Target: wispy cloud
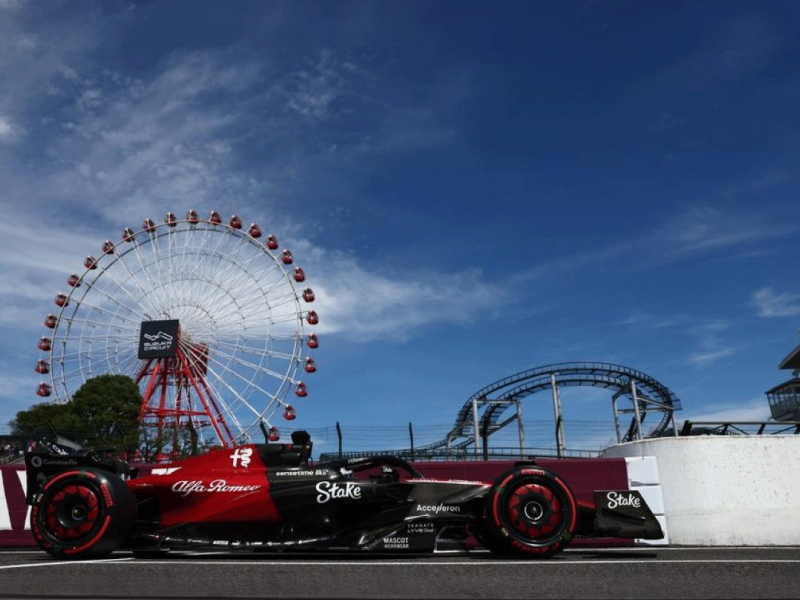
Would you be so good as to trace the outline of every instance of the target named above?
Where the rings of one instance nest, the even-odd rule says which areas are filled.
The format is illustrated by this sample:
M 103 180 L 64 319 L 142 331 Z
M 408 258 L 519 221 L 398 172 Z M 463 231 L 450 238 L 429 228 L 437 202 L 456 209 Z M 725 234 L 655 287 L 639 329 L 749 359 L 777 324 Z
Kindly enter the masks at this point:
M 798 224 L 774 222 L 766 214 L 750 214 L 727 212 L 720 209 L 706 206 L 691 208 L 681 213 L 658 229 L 643 242 L 649 247 L 657 259 L 670 262 L 704 253 L 734 249 L 738 251 L 745 245 L 772 239 L 798 231 Z
M 780 292 L 776 292 L 772 286 L 767 286 L 759 289 L 752 294 L 752 303 L 756 308 L 759 316 L 768 318 L 779 317 L 800 316 L 800 293 L 791 291 Z
M 313 287 L 319 298 L 316 305 L 322 318 L 317 328 L 320 333 L 335 333 L 343 337 L 360 341 L 367 341 L 379 338 L 405 340 L 415 336 L 423 326 L 439 323 L 466 325 L 474 321 L 483 313 L 496 311 L 511 300 L 503 285 L 487 282 L 481 271 L 473 270 L 447 274 L 428 271 L 381 273 L 360 266 L 353 257 L 341 253 L 318 250 L 316 252 L 300 239 L 293 242 L 314 276 Z
M 736 353 L 734 348 L 727 347 L 703 352 L 694 352 L 689 356 L 688 361 L 694 366 L 701 369 L 709 364 L 719 361 Z
M 767 252 L 762 249 L 752 249 L 757 244 L 771 242 L 800 230 L 800 225 L 770 217 L 767 213 L 731 212 L 709 206 L 697 206 L 682 211 L 661 223 L 656 223 L 650 231 L 638 237 L 614 241 L 605 246 L 597 247 L 540 264 L 518 275 L 521 281 L 537 280 L 554 273 L 574 271 L 593 266 L 613 263 L 616 269 L 631 271 L 647 270 L 698 257 L 708 256 L 714 259 L 750 256 Z
M 16 127 L 12 123 L 10 119 L 0 115 L 0 143 L 10 143 L 17 139 L 19 133 Z
M 731 343 L 725 333 L 730 329 L 730 323 L 722 319 L 714 318 L 699 320 L 687 329 L 687 334 L 695 339 L 695 350 L 688 356 L 688 362 L 697 369 L 702 369 L 711 364 L 734 355 L 742 350 L 742 345 L 738 343 Z
M 685 419 L 694 421 L 721 422 L 764 421 L 770 419 L 770 409 L 765 397 L 760 395 L 759 397 L 742 400 L 732 400 L 727 403 L 719 403 L 708 406 L 701 411 L 681 415 Z
M 716 318 L 699 317 L 686 314 L 666 315 L 656 315 L 639 311 L 617 322 L 617 325 L 633 328 L 642 332 L 648 336 L 653 331 L 669 329 L 674 338 L 675 331 L 687 339 L 685 346 L 690 352 L 685 357 L 685 363 L 699 369 L 734 355 L 743 349 L 740 343 L 729 343 L 726 333 L 730 328 L 730 322 Z
M 47 299 L 64 290 L 67 274 L 80 269 L 84 255 L 99 253 L 103 239 L 118 240 L 123 227 L 139 228 L 145 216 L 160 220 L 168 209 L 181 215 L 190 207 L 206 215 L 211 209 L 265 224 L 294 249 L 297 258 L 309 267 L 321 317 L 320 331 L 366 340 L 383 336 L 406 340 L 424 325 L 435 323 L 467 323 L 502 303 L 505 294 L 477 270 L 448 273 L 424 271 L 387 272 L 313 245 L 301 235 L 309 216 L 293 212 L 285 201 L 299 190 L 319 192 L 330 188 L 331 175 L 353 168 L 354 159 L 370 152 L 395 152 L 442 143 L 452 133 L 438 124 L 437 103 L 447 107 L 458 101 L 465 81 L 456 77 L 452 94 L 441 87 L 431 91 L 432 105 L 424 108 L 424 98 L 398 104 L 385 95 L 370 96 L 369 91 L 383 89 L 365 68 L 325 48 L 299 64 L 279 64 L 242 47 L 177 52 L 165 55 L 154 70 L 135 79 L 104 67 L 81 55 L 80 31 L 67 31 L 60 48 L 45 49 L 26 75 L 13 75 L 23 86 L 13 98 L 0 96 L 0 102 L 37 130 L 36 147 L 20 147 L 0 165 L 8 193 L 3 199 L 5 209 L 21 217 L 0 226 L 0 269 L 18 283 L 1 291 L 0 323 L 24 331 L 33 345 L 47 310 Z M 0 118 L 0 142 L 17 140 L 22 129 L 11 116 Z M 39 151 L 39 160 L 26 170 L 13 163 L 15 158 Z M 5 30 L 34 44 L 37 36 L 12 23 Z M 343 135 L 358 110 L 362 135 Z M 331 146 L 318 146 L 320 127 L 331 137 Z M 16 43 L 13 51 L 23 53 L 25 44 Z M 256 164 L 242 156 L 260 156 Z

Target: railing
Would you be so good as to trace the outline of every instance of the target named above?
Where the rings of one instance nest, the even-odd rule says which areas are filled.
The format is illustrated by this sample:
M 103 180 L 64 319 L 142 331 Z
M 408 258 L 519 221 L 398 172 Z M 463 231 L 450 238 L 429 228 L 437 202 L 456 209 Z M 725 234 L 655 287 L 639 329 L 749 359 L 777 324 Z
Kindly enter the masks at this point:
M 521 452 L 519 447 L 500 447 L 490 448 L 487 455 L 482 454 L 480 458 L 475 456 L 474 450 L 470 448 L 451 449 L 450 452 L 443 448 L 432 451 L 389 450 L 346 452 L 339 453 L 335 452 L 322 453 L 319 457 L 320 462 L 340 459 L 363 458 L 378 455 L 391 455 L 410 461 L 462 461 L 485 460 L 528 460 L 538 457 L 557 458 L 558 454 L 557 450 L 552 448 L 523 448 Z M 587 450 L 562 450 L 561 457 L 578 458 L 590 458 L 599 456 L 601 451 Z
M 679 436 L 702 435 L 794 435 L 800 434 L 800 421 L 697 421 L 685 420 Z

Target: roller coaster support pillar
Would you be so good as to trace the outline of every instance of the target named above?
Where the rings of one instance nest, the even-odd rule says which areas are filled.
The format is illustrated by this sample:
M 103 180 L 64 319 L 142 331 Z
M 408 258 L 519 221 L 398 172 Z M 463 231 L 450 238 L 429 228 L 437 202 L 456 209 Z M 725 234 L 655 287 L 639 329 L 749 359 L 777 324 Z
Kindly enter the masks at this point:
M 620 431 L 620 427 L 619 414 L 617 404 L 619 396 L 615 394 L 612 398 L 612 410 L 614 419 L 617 441 L 618 444 L 622 442 L 622 437 Z
M 479 451 L 480 451 L 479 444 L 480 440 L 479 429 L 478 412 L 477 403 L 477 399 L 472 399 L 472 410 L 474 434 L 475 455 L 476 459 L 480 456 Z
M 524 424 L 522 416 L 522 412 L 521 403 L 519 400 L 515 400 L 516 408 L 516 416 L 518 424 L 519 445 L 520 451 L 520 458 L 524 458 L 524 443 L 525 439 L 524 432 Z
M 632 399 L 636 425 L 636 435 L 635 439 L 640 440 L 642 439 L 641 416 L 640 416 L 638 400 L 635 383 L 632 378 L 630 384 L 631 395 Z
M 556 436 L 557 454 L 558 458 L 561 458 L 565 452 L 565 447 L 563 423 L 560 394 L 554 373 L 550 373 L 550 378 L 553 397 L 553 403 L 556 426 Z

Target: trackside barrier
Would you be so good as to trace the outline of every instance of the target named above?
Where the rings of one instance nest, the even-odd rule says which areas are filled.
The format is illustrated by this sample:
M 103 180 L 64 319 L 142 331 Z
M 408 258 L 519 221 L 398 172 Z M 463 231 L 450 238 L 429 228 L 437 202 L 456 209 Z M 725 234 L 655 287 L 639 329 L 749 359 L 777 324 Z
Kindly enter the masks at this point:
M 800 546 L 800 437 L 793 435 L 781 436 L 703 435 L 698 436 L 655 438 L 610 446 L 603 451 L 604 457 L 624 457 L 632 462 L 644 457 L 656 459 L 658 469 L 664 514 L 669 524 L 669 544 L 674 545 L 728 546 Z M 635 470 L 628 463 L 629 474 Z
M 657 471 L 654 460 L 628 460 L 624 458 L 582 458 L 571 459 L 539 458 L 535 461 L 540 466 L 555 473 L 568 482 L 577 499 L 593 501 L 593 491 L 604 489 L 639 489 L 659 519 L 666 534 L 666 525 L 663 519 L 663 512 L 657 512 L 664 505 L 658 493 Z M 0 546 L 35 546 L 29 528 L 29 508 L 25 503 L 25 491 L 26 483 L 24 465 L 0 466 Z M 427 477 L 481 481 L 491 481 L 513 465 L 515 461 L 455 461 L 447 462 L 434 461 L 430 462 L 414 462 L 414 467 Z M 590 545 L 627 546 L 635 544 L 633 540 L 608 539 L 608 540 L 575 541 L 574 545 Z M 140 467 L 140 474 L 147 474 L 153 466 Z

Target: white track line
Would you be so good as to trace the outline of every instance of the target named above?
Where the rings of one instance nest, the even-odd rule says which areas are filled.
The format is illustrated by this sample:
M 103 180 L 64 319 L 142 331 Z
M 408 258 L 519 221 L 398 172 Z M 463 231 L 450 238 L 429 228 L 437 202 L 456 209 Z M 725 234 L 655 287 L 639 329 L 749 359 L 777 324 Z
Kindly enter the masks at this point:
M 652 565 L 679 564 L 754 564 L 759 563 L 782 564 L 800 564 L 800 559 L 740 559 L 726 560 L 698 559 L 660 560 L 654 559 L 614 560 L 526 561 L 515 560 L 478 562 L 474 561 L 454 561 L 450 562 L 436 561 L 371 561 L 367 562 L 349 561 L 305 561 L 301 560 L 265 561 L 171 560 L 147 560 L 131 558 L 85 561 L 58 561 L 0 566 L 0 571 L 10 569 L 63 566 L 75 567 L 83 564 L 136 565 L 193 565 L 250 566 L 265 567 L 284 566 L 379 567 L 393 567 L 404 566 L 408 567 L 429 566 L 441 567 L 452 566 L 490 567 L 500 565 L 534 568 L 548 568 L 561 566 L 578 565 L 584 566 L 610 564 L 648 564 Z

